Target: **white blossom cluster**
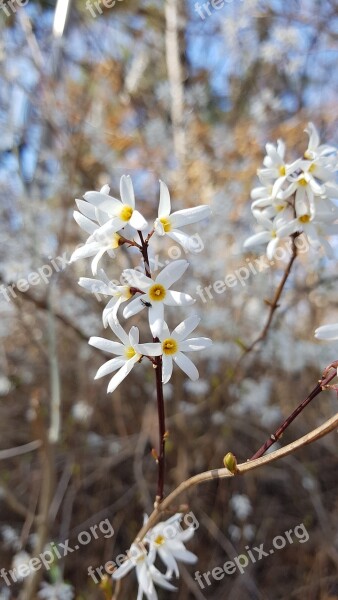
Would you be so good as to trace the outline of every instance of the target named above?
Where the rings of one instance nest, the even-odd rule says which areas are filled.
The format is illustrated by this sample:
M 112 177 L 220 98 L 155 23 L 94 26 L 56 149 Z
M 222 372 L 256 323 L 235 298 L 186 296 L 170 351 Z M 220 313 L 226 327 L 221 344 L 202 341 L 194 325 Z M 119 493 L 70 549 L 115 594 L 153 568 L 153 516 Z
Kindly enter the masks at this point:
M 184 543 L 191 539 L 194 533 L 194 527 L 190 526 L 184 529 L 180 525 L 182 518 L 182 513 L 177 513 L 165 521 L 159 523 L 149 530 L 144 539 L 140 545 L 133 544 L 128 553 L 128 557 L 122 564 L 113 574 L 113 579 L 117 580 L 122 578 L 134 568 L 136 572 L 139 587 L 137 600 L 142 600 L 144 594 L 148 600 L 157 600 L 158 596 L 154 584 L 169 591 L 175 591 L 176 589 L 170 581 L 174 575 L 179 578 L 179 573 L 177 561 L 193 564 L 197 561 L 197 556 L 185 548 Z M 166 572 L 162 573 L 154 564 L 158 557 L 166 567 Z
M 332 255 L 332 250 L 326 237 L 338 233 L 338 209 L 334 201 L 338 196 L 338 186 L 336 180 L 336 176 L 338 168 L 338 156 L 336 147 L 320 144 L 319 135 L 313 123 L 309 123 L 305 131 L 309 136 L 308 146 L 303 155 L 290 163 L 286 161 L 285 153 L 286 149 L 283 141 L 279 139 L 276 146 L 270 143 L 266 144 L 266 155 L 263 161 L 263 167 L 257 171 L 261 186 L 253 189 L 251 195 L 253 201 L 251 210 L 262 230 L 246 240 L 244 244 L 245 249 L 262 244 L 267 244 L 266 254 L 269 260 L 273 259 L 277 248 L 281 241 L 298 234 L 304 234 L 312 247 L 317 250 L 322 246 L 328 255 Z
M 182 227 L 195 223 L 209 216 L 210 210 L 208 206 L 199 206 L 172 213 L 169 191 L 166 185 L 160 180 L 160 195 L 158 215 L 151 228 L 135 206 L 135 194 L 130 176 L 122 176 L 120 184 L 120 200 L 109 195 L 109 188 L 106 184 L 100 191 L 89 191 L 84 196 L 84 200 L 76 200 L 79 211 L 74 211 L 74 218 L 83 230 L 89 234 L 88 241 L 73 253 L 70 262 L 87 257 L 93 257 L 91 265 L 93 275 L 98 278 L 81 278 L 79 284 L 89 291 L 112 297 L 103 312 L 103 321 L 105 328 L 108 324 L 119 341 L 113 341 L 98 337 L 90 337 L 89 344 L 105 352 L 116 355 L 98 370 L 96 379 L 117 371 L 110 380 L 107 391 L 112 393 L 144 356 L 151 360 L 155 357 L 162 356 L 162 380 L 164 384 L 170 380 L 174 363 L 194 381 L 200 376 L 197 369 L 186 353 L 204 349 L 211 345 L 211 340 L 203 337 L 189 337 L 201 320 L 193 314 L 183 321 L 171 333 L 164 318 L 165 307 L 183 307 L 192 305 L 195 301 L 189 294 L 170 289 L 182 276 L 190 264 L 185 260 L 174 260 L 168 264 L 154 277 L 145 263 L 136 269 L 125 269 L 119 279 L 125 283 L 119 286 L 110 281 L 103 269 L 98 270 L 98 265 L 105 252 L 113 259 L 117 250 L 124 244 L 138 248 L 144 261 L 149 242 L 153 234 L 160 236 L 168 236 L 187 250 L 193 251 L 194 246 L 189 235 L 181 230 Z M 146 309 L 153 341 L 148 343 L 140 343 L 138 327 L 132 326 L 127 334 L 118 319 L 118 309 L 122 303 L 127 303 L 122 314 L 127 319 Z

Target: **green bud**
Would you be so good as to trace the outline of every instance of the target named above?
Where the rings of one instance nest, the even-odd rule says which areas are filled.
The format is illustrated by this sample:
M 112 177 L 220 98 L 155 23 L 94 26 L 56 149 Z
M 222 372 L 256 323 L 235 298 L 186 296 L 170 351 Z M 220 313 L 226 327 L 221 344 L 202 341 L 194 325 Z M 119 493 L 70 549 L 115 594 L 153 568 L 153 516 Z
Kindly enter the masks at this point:
M 225 467 L 234 475 L 237 471 L 237 460 L 235 456 L 230 452 L 228 452 L 224 457 L 223 462 Z

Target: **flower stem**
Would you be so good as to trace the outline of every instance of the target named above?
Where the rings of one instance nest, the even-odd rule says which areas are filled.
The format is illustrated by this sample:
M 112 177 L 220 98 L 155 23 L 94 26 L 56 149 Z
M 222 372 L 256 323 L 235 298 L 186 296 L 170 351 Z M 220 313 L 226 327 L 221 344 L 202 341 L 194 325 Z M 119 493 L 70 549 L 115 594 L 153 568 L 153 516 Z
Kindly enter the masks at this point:
M 162 376 L 162 357 L 159 356 L 154 357 L 154 361 L 156 384 L 157 403 L 159 431 L 159 447 L 157 455 L 158 471 L 157 493 L 155 500 L 155 507 L 159 505 L 163 498 L 165 470 L 165 443 L 166 435 L 164 402 Z M 138 231 L 141 243 L 140 251 L 143 258 L 145 268 L 145 272 L 148 277 L 151 277 L 151 273 L 148 252 L 148 248 L 150 236 L 149 235 L 145 241 L 141 231 Z M 159 342 L 159 338 L 153 338 L 153 342 Z

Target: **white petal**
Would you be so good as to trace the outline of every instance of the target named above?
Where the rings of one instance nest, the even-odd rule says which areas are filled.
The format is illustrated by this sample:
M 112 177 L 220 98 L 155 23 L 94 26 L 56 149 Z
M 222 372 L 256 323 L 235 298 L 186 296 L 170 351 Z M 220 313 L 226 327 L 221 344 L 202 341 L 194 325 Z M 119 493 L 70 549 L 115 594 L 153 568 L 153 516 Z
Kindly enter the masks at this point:
M 93 275 L 96 275 L 97 274 L 98 266 L 99 262 L 105 253 L 107 249 L 107 247 L 104 247 L 100 249 L 92 261 L 91 266 L 92 271 Z
M 80 247 L 75 250 L 70 258 L 70 263 L 74 262 L 80 259 L 89 257 L 95 255 L 99 249 L 99 246 L 97 242 L 93 242 L 91 243 L 87 243 Z
M 188 267 L 189 265 L 188 261 L 184 260 L 177 260 L 172 262 L 168 265 L 158 274 L 156 278 L 156 282 L 161 284 L 168 288 L 181 277 Z
M 109 195 L 100 192 L 94 191 L 89 191 L 84 194 L 84 198 L 90 203 L 104 212 L 108 213 L 111 216 L 116 215 L 121 209 L 121 202 L 115 198 Z
M 130 286 L 135 287 L 142 290 L 146 292 L 153 284 L 154 286 L 154 281 L 139 271 L 134 269 L 125 269 L 122 273 L 122 279 L 126 281 Z
M 163 302 L 167 305 L 170 306 L 186 306 L 191 305 L 195 303 L 195 300 L 188 294 L 181 292 L 174 291 L 170 290 L 167 290 L 166 295 L 166 296 Z
M 180 344 L 180 348 L 183 352 L 188 351 L 197 351 L 202 350 L 212 345 L 212 340 L 208 338 L 203 337 L 199 337 L 197 338 L 192 338 L 181 342 Z
M 148 226 L 147 222 L 138 210 L 134 210 L 131 218 L 129 221 L 130 225 L 136 229 L 137 230 L 141 230 L 141 231 L 147 227 Z
M 337 340 L 338 338 L 338 324 L 328 324 L 330 325 L 325 325 L 320 327 L 315 330 L 315 336 L 317 339 L 328 340 Z
M 133 562 L 129 559 L 126 560 L 126 561 L 122 563 L 118 569 L 113 573 L 112 577 L 115 581 L 120 579 L 130 572 L 134 567 L 135 566 Z
M 130 206 L 133 208 L 135 207 L 135 198 L 133 186 L 131 178 L 129 175 L 123 175 L 120 180 L 120 193 L 123 204 Z
M 123 355 L 125 350 L 124 345 L 118 342 L 111 341 L 107 339 L 93 336 L 89 339 L 88 343 L 93 346 L 105 352 L 112 353 L 118 355 Z
M 192 208 L 185 209 L 172 213 L 170 220 L 173 228 L 179 228 L 183 226 L 195 223 L 208 217 L 212 214 L 209 206 L 201 205 L 196 207 Z
M 81 277 L 78 282 L 78 286 L 79 285 L 88 291 L 92 293 L 97 293 L 107 295 L 111 295 L 113 291 L 109 288 L 107 284 L 102 281 L 96 279 L 88 278 Z
M 261 232 L 256 234 L 255 234 L 247 239 L 245 241 L 243 245 L 244 248 L 250 248 L 254 246 L 266 243 L 270 241 L 271 239 L 271 233 L 269 232 Z
M 108 361 L 99 368 L 95 376 L 95 380 L 100 378 L 115 371 L 120 368 L 125 364 L 126 360 L 125 358 L 121 357 L 117 357 Z
M 162 362 L 162 381 L 163 383 L 167 383 L 170 379 L 172 374 L 173 366 L 173 362 L 172 357 L 167 355 L 163 355 Z
M 185 251 L 190 252 L 193 254 L 197 254 L 201 252 L 202 248 L 200 238 L 194 236 L 190 236 L 184 232 L 175 229 L 167 233 L 168 237 L 169 237 L 183 247 Z
M 186 319 L 182 322 L 174 329 L 172 333 L 172 337 L 179 341 L 183 340 L 196 328 L 199 323 L 201 319 L 196 315 L 192 315 Z
M 164 318 L 164 307 L 162 302 L 156 302 L 149 308 L 148 312 L 149 324 L 153 337 L 156 338 L 160 336 L 162 331 L 163 324 Z
M 174 361 L 191 380 L 195 381 L 199 378 L 199 374 L 197 368 L 189 358 L 182 353 L 180 352 L 174 356 L 173 359 Z
M 136 351 L 140 354 L 147 356 L 158 356 L 162 354 L 162 347 L 160 343 L 146 343 L 142 344 L 135 344 L 134 347 Z
M 133 347 L 137 344 L 139 343 L 139 330 L 136 326 L 132 326 L 129 332 L 129 341 L 131 346 Z
M 97 220 L 95 207 L 89 203 L 83 200 L 77 199 L 75 201 L 77 206 L 79 210 L 84 216 L 93 221 Z
M 267 257 L 269 260 L 273 260 L 275 251 L 279 243 L 279 239 L 278 237 L 274 237 L 269 243 L 266 250 Z
M 171 210 L 171 206 L 170 195 L 167 185 L 162 181 L 160 179 L 160 198 L 158 212 L 158 217 L 161 218 L 167 218 L 170 214 Z
M 103 324 L 105 328 L 108 326 L 109 322 L 109 316 L 110 316 L 114 319 L 116 319 L 119 306 L 124 301 L 123 297 L 118 297 L 120 298 L 113 297 L 108 303 L 103 311 L 102 316 Z
M 124 318 L 128 319 L 129 318 L 134 315 L 139 313 L 139 312 L 145 308 L 145 304 L 140 300 L 142 300 L 142 296 L 137 296 L 139 297 L 133 299 L 124 309 L 123 314 Z
M 119 339 L 120 339 L 124 346 L 129 347 L 130 344 L 129 337 L 119 322 L 117 318 L 111 318 L 110 316 L 109 320 L 109 324 L 112 330 Z
M 168 338 L 171 337 L 169 329 L 167 324 L 164 320 L 163 322 L 162 329 L 161 333 L 159 337 L 160 340 L 163 341 Z
M 113 377 L 110 381 L 107 390 L 108 393 L 112 393 L 131 371 L 137 361 L 138 361 L 140 357 L 137 353 L 136 355 L 125 363 L 121 368 Z
M 121 227 L 121 221 L 119 217 L 113 217 L 103 225 L 97 229 L 91 237 L 93 240 L 102 243 L 109 244 L 112 240 L 112 235 L 118 231 Z

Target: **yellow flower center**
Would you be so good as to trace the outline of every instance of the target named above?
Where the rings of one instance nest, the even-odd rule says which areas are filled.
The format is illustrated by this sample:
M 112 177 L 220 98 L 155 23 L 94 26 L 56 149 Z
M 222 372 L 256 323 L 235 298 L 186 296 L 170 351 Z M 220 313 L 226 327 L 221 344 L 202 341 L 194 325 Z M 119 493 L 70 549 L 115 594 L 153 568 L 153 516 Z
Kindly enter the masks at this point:
M 124 205 L 120 212 L 120 217 L 123 221 L 128 222 L 132 216 L 133 212 L 133 208 L 132 207 L 128 205 Z
M 128 360 L 134 357 L 136 353 L 133 347 L 130 346 L 125 349 L 125 356 L 127 360 Z
M 113 235 L 113 239 L 111 244 L 111 248 L 114 249 L 118 248 L 120 244 L 121 236 L 119 234 L 115 233 Z
M 162 342 L 162 349 L 164 354 L 168 355 L 172 355 L 178 352 L 178 345 L 176 340 L 172 338 L 168 338 Z
M 280 176 L 285 176 L 286 174 L 286 167 L 283 165 L 282 164 L 279 168 L 279 172 Z
M 302 215 L 298 220 L 302 223 L 308 223 L 310 220 L 310 216 L 308 215 Z
M 307 150 L 307 151 L 304 152 L 304 158 L 310 160 L 311 160 L 312 157 L 312 153 L 311 152 Z
M 156 283 L 150 288 L 148 293 L 151 300 L 154 301 L 163 301 L 166 295 L 166 290 L 164 286 L 158 283 Z
M 304 186 L 308 185 L 307 184 L 307 182 L 305 178 L 303 177 L 298 180 L 299 185 Z
M 312 163 L 309 168 L 308 171 L 311 173 L 315 171 L 316 167 L 315 163 Z
M 159 546 L 160 546 L 164 544 L 165 543 L 165 539 L 163 535 L 159 535 L 155 538 L 154 543 Z
M 277 236 L 277 234 L 275 230 L 271 231 L 271 236 L 272 238 L 276 238 Z
M 170 222 L 169 218 L 168 218 L 162 217 L 164 218 L 160 218 L 160 221 L 163 226 L 163 228 L 165 232 L 166 233 L 170 232 L 172 227 Z
M 285 206 L 286 205 L 280 204 L 278 205 L 276 205 L 275 208 L 277 212 L 280 212 L 284 210 Z

